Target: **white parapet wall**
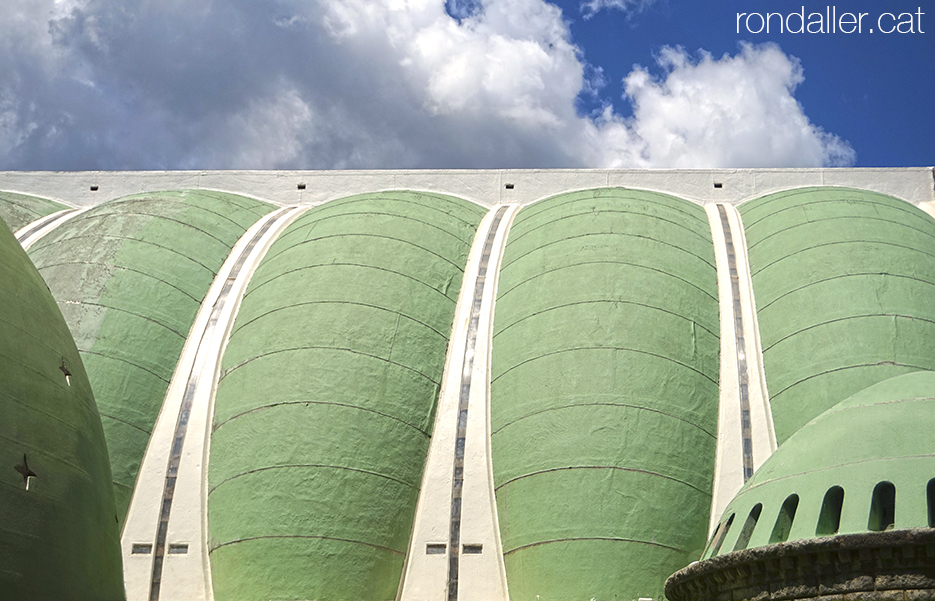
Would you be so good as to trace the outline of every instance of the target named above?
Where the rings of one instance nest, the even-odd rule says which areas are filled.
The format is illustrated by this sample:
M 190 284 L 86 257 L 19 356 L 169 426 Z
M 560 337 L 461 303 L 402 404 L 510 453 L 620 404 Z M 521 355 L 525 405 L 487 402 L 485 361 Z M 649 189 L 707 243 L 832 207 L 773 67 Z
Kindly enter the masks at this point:
M 0 190 L 35 195 L 79 206 L 95 205 L 106 200 L 137 193 L 190 188 L 217 190 L 251 196 L 282 205 L 313 205 L 359 193 L 396 189 L 424 190 L 454 195 L 488 206 L 507 203 L 526 204 L 566 191 L 599 187 L 630 187 L 668 193 L 700 204 L 717 203 L 737 204 L 772 192 L 807 186 L 847 186 L 888 194 L 917 205 L 935 205 L 935 181 L 932 167 L 903 168 L 729 169 L 633 169 L 599 170 L 564 169 L 470 170 L 447 169 L 435 170 L 225 171 L 156 171 L 0 172 Z

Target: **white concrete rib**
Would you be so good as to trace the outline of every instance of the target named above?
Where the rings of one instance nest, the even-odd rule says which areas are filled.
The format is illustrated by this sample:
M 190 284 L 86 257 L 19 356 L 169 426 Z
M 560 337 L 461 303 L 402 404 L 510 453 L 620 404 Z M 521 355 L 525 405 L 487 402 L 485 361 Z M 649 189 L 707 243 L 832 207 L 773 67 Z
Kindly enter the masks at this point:
M 141 465 L 121 537 L 125 584 L 128 601 L 200 601 L 213 599 L 207 548 L 207 516 L 206 479 L 213 408 L 220 360 L 244 292 L 257 266 L 279 234 L 308 207 L 287 207 L 263 217 L 242 236 L 219 271 L 197 314 L 173 375 Z
M 731 204 L 712 204 L 705 206 L 714 242 L 719 294 L 720 318 L 720 386 L 716 459 L 708 537 L 712 535 L 727 505 L 749 477 L 776 450 L 776 439 L 763 366 L 762 352 L 745 236 L 740 215 Z
M 441 601 L 449 599 L 449 570 L 453 559 L 457 576 L 456 597 L 459 601 L 508 601 L 508 594 L 494 490 L 490 450 L 489 374 L 494 306 L 500 264 L 509 229 L 519 205 L 506 205 L 494 209 L 483 219 L 471 248 L 457 305 L 432 436 L 425 467 L 406 562 L 398 596 L 399 601 Z M 462 409 L 467 411 L 464 432 L 463 484 L 460 494 L 460 523 L 455 540 L 460 552 L 456 556 L 451 552 L 453 513 L 453 463 Z M 472 307 L 478 290 L 481 294 L 474 339 L 471 333 Z M 467 407 L 461 407 L 461 390 L 466 377 L 470 383 Z M 491 241 L 485 275 L 481 273 L 482 256 L 489 237 Z M 494 232 L 498 209 L 505 209 Z M 464 553 L 465 545 L 481 552 Z
M 935 218 L 935 201 L 927 201 L 919 203 L 918 207 L 932 217 Z
M 40 239 L 65 222 L 92 208 L 91 207 L 80 209 L 66 209 L 47 215 L 28 224 L 16 232 L 15 236 L 25 250 L 27 250 Z

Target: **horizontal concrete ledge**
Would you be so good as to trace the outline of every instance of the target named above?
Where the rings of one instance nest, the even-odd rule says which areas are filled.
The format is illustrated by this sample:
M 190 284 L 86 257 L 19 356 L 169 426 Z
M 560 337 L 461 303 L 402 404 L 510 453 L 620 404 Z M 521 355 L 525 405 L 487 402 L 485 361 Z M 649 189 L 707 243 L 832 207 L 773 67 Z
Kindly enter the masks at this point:
M 758 600 L 843 599 L 935 599 L 935 527 L 878 532 L 869 532 L 800 540 L 733 552 L 695 563 L 669 577 L 665 585 L 666 598 L 670 601 Z
M 348 170 L 270 171 L 249 170 L 203 171 L 0 172 L 0 190 L 35 195 L 79 206 L 91 206 L 110 199 L 138 193 L 190 188 L 224 191 L 253 197 L 283 205 L 314 205 L 359 193 L 401 189 L 422 190 L 453 195 L 487 206 L 509 203 L 527 204 L 562 192 L 599 187 L 629 187 L 667 193 L 701 204 L 714 202 L 736 204 L 770 193 L 787 189 L 812 186 L 841 186 L 865 189 L 895 196 L 918 206 L 931 207 L 935 200 L 935 191 L 932 166 L 902 168 L 722 169 L 558 169 L 476 170 L 454 169 L 428 170 Z

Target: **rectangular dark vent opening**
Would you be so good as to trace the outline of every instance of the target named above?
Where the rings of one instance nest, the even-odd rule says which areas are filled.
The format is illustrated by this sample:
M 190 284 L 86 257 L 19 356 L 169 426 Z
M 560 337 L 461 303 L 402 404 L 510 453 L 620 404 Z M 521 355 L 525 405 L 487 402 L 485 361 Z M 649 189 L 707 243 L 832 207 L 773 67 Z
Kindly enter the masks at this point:
M 304 183 L 301 183 L 297 184 L 297 189 L 300 190 L 305 190 L 306 188 L 306 184 Z
M 508 183 L 504 185 L 506 189 L 510 190 L 514 189 L 514 184 L 512 183 Z
M 430 543 L 426 545 L 426 554 L 445 554 L 446 548 L 446 543 L 436 544 Z
M 483 544 L 464 544 L 463 547 L 463 554 L 482 554 Z
M 99 186 L 97 185 L 91 185 L 90 187 L 90 191 L 94 192 L 99 190 Z
M 188 544 L 170 544 L 168 549 L 169 554 L 187 554 L 188 550 Z
M 718 182 L 713 184 L 715 189 L 719 189 L 723 188 L 723 184 Z
M 153 545 L 151 544 L 132 544 L 131 554 L 151 554 Z

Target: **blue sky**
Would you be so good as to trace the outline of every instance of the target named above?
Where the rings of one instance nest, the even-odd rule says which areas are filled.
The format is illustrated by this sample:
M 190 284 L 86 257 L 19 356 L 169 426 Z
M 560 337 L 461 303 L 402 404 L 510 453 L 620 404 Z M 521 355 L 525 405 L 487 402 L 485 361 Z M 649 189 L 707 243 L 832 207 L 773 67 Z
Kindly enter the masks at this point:
M 922 0 L 815 2 L 793 1 L 710 0 L 706 2 L 659 0 L 637 10 L 606 9 L 587 20 L 576 1 L 561 0 L 557 3 L 571 22 L 570 29 L 589 62 L 602 67 L 609 83 L 619 82 L 635 63 L 650 65 L 660 46 L 681 46 L 692 53 L 702 48 L 716 56 L 735 52 L 741 41 L 755 43 L 772 42 L 800 60 L 806 78 L 794 93 L 813 122 L 849 141 L 856 152 L 856 166 L 921 166 L 935 163 L 935 112 L 930 99 L 935 98 L 935 5 Z M 790 33 L 750 34 L 741 23 L 741 34 L 737 34 L 737 13 L 800 13 L 804 6 L 807 16 L 834 7 L 839 15 L 865 13 L 863 33 L 798 34 Z M 884 13 L 892 13 L 896 20 L 883 16 L 883 27 L 889 30 L 912 15 L 919 34 L 867 32 Z M 629 106 L 619 98 L 620 85 L 608 85 L 604 95 L 624 114 Z M 759 28 L 754 17 L 750 28 Z M 797 30 L 798 21 L 790 21 Z
M 453 168 L 505 168 L 915 166 L 935 163 L 935 5 L 930 16 L 920 0 L 850 0 L 815 4 L 778 0 L 447 0 L 86 0 L 6 0 L 0 4 L 0 169 Z M 809 34 L 736 32 L 737 12 L 824 12 L 830 5 L 842 12 L 867 13 L 865 28 L 895 26 L 902 13 L 912 13 L 914 33 Z M 876 20 L 887 11 L 895 20 Z

